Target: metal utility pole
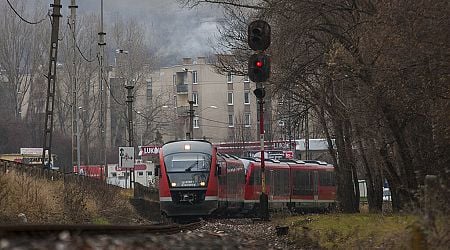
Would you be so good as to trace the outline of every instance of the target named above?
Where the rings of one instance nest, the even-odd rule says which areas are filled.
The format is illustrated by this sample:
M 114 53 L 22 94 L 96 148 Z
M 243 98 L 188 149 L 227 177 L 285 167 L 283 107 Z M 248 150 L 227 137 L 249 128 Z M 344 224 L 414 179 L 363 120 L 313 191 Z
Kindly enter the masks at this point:
M 72 77 L 71 82 L 72 82 L 71 86 L 72 98 L 72 116 L 71 114 L 72 122 L 72 162 L 71 171 L 73 171 L 73 166 L 76 166 L 76 172 L 79 173 L 80 169 L 80 165 L 78 157 L 79 143 L 78 111 L 77 102 L 77 71 L 76 52 L 77 54 L 76 47 L 76 10 L 78 7 L 76 4 L 76 0 L 71 0 L 71 5 L 68 6 L 71 12 L 69 20 L 68 20 L 72 37 Z
M 98 74 L 100 91 L 100 115 L 99 119 L 100 133 L 100 158 L 103 162 L 103 166 L 105 170 L 107 169 L 106 152 L 106 125 L 105 127 L 106 119 L 106 99 L 104 79 L 104 52 L 106 44 L 104 40 L 105 33 L 103 30 L 103 0 L 101 0 L 101 6 L 100 27 L 100 31 L 98 32 L 99 38 L 98 44 L 99 48 L 99 72 Z
M 52 18 L 51 44 L 50 48 L 49 61 L 49 65 L 47 94 L 45 117 L 44 137 L 43 150 L 42 162 L 43 166 L 49 168 L 51 161 L 51 149 L 53 125 L 53 121 L 54 99 L 55 95 L 56 73 L 57 56 L 58 46 L 59 20 L 61 16 L 60 10 L 62 7 L 59 0 L 54 0 L 54 4 L 50 4 L 50 7 L 53 7 Z M 45 159 L 46 153 L 48 156 L 48 166 L 45 166 Z
M 194 138 L 193 133 L 193 121 L 195 109 L 194 111 L 193 107 L 194 101 L 188 101 L 189 105 L 189 109 L 190 108 L 188 112 L 189 116 L 189 136 L 186 137 L 191 140 Z
M 78 123 L 79 117 L 79 112 L 82 108 L 83 107 L 78 107 L 76 115 L 76 121 L 77 119 L 76 125 L 77 123 L 76 132 L 76 142 L 77 148 L 76 146 L 77 158 L 77 173 L 79 173 L 80 169 L 80 136 L 79 121 Z
M 133 90 L 134 86 L 128 84 L 124 87 L 126 88 L 128 92 L 127 94 L 127 98 L 126 102 L 128 107 L 128 132 L 129 138 L 128 143 L 129 141 L 129 147 L 134 147 L 133 144 L 133 118 L 132 120 L 133 112 L 132 108 L 133 98 Z M 130 169 L 130 188 L 133 188 L 134 172 L 134 167 Z
M 309 140 L 309 108 L 306 109 L 305 124 L 305 159 L 308 160 L 310 159 Z

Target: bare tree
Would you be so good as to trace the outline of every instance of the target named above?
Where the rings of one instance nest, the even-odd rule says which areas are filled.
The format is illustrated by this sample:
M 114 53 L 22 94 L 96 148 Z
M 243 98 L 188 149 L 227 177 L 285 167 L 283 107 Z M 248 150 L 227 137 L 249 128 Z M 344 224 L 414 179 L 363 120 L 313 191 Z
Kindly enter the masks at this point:
M 153 115 L 159 113 L 161 108 L 166 104 L 152 100 L 148 103 L 147 89 L 150 71 L 156 63 L 156 58 L 151 52 L 151 46 L 145 36 L 145 28 L 135 20 L 131 19 L 125 19 L 117 15 L 114 22 L 110 28 L 111 40 L 109 47 L 111 51 L 117 51 L 114 56 L 115 72 L 114 81 L 109 84 L 111 99 L 111 120 L 116 122 L 111 124 L 112 130 L 112 141 L 113 147 L 124 143 L 127 116 L 125 102 L 125 85 L 130 84 L 134 86 L 133 93 L 135 100 L 134 106 L 136 110 L 144 111 L 146 123 L 151 127 L 146 126 L 145 131 L 149 131 L 155 123 Z
M 4 70 L 2 74 L 6 76 L 7 80 L 4 87 L 6 88 L 9 94 L 4 96 L 2 100 L 3 105 L 6 105 L 4 109 L 11 112 L 6 115 L 11 118 L 22 118 L 22 113 L 26 113 L 26 110 L 21 110 L 25 100 L 30 95 L 29 91 L 33 82 L 38 77 L 42 77 L 40 75 L 44 57 L 43 46 L 46 40 L 44 36 L 47 22 L 42 22 L 34 25 L 26 23 L 13 11 L 15 10 L 21 15 L 27 16 L 31 14 L 32 18 L 45 18 L 46 12 L 40 2 L 36 2 L 32 12 L 26 9 L 26 1 L 17 1 L 12 3 L 13 9 L 3 1 L 0 5 L 0 11 L 3 18 L 0 21 L 0 31 L 1 35 L 0 44 L 0 68 Z
M 5 2 L 0 3 L 0 12 L 2 16 L 0 20 L 0 91 L 1 95 L 0 100 L 0 112 L 3 118 L 0 126 L 6 125 L 6 128 L 10 125 L 11 130 L 3 135 L 10 138 L 3 140 L 17 143 L 8 143 L 10 149 L 6 149 L 7 152 L 17 152 L 20 147 L 27 147 L 40 146 L 42 142 L 43 120 L 42 121 L 43 104 L 45 96 L 41 94 L 46 85 L 44 72 L 47 61 L 48 40 L 49 28 L 48 22 L 46 22 L 47 14 L 42 1 L 37 1 L 31 6 L 34 8 L 25 8 L 31 4 L 26 1 L 10 1 L 11 7 Z M 27 20 L 35 20 L 38 22 L 31 22 Z
M 381 209 L 382 179 L 386 177 L 393 193 L 394 208 L 400 209 L 409 204 L 417 204 L 416 193 L 426 174 L 439 173 L 445 176 L 443 163 L 448 161 L 448 157 L 443 153 L 448 146 L 441 138 L 448 138 L 448 119 L 441 111 L 448 106 L 448 58 L 447 47 L 449 34 L 441 29 L 449 22 L 448 14 L 449 9 L 444 0 L 430 4 L 425 1 L 403 1 L 392 4 L 387 1 L 321 1 L 213 1 L 181 1 L 190 6 L 205 3 L 219 4 L 236 13 L 243 9 L 270 22 L 272 26 L 273 38 L 270 51 L 273 61 L 273 76 L 267 86 L 270 91 L 281 96 L 287 92 L 306 106 L 310 106 L 319 119 L 331 145 L 331 137 L 336 139 L 337 151 L 330 147 L 338 175 L 338 198 L 344 211 L 357 211 L 358 204 L 357 159 L 362 163 L 369 185 L 370 205 L 375 211 Z M 231 45 L 228 51 L 232 54 L 243 45 L 246 30 L 229 20 L 222 36 L 223 44 Z M 223 68 L 235 66 L 230 59 Z M 296 110 L 300 116 L 305 108 L 300 108 Z M 244 55 L 242 65 L 246 64 Z

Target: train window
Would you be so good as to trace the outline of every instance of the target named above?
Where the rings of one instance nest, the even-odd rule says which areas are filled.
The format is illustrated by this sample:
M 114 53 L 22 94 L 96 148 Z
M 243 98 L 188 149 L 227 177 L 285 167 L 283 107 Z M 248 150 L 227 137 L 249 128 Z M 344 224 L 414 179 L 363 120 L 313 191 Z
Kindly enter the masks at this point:
M 303 172 L 298 171 L 294 172 L 293 194 L 296 195 L 313 195 L 312 174 L 311 172 Z
M 172 154 L 165 157 L 164 160 L 166 166 L 167 172 L 198 172 L 209 171 L 211 162 L 211 156 L 207 154 L 201 153 L 179 153 L 175 154 Z
M 319 172 L 319 180 L 320 186 L 335 186 L 335 173 L 333 172 Z
M 289 178 L 289 172 L 286 170 L 275 170 L 271 175 L 272 177 L 269 183 L 273 189 L 273 195 L 289 195 L 289 186 L 287 182 Z

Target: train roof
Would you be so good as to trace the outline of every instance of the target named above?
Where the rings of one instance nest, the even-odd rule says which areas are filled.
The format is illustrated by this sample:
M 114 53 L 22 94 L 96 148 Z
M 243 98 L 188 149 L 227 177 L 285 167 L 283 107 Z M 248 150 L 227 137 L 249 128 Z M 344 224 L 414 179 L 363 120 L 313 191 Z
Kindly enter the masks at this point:
M 324 166 L 328 165 L 328 163 L 323 161 L 315 160 L 304 160 L 305 163 L 311 163 L 321 165 L 326 165 Z
M 281 159 L 278 161 L 283 162 L 290 163 L 305 164 L 305 162 L 301 160 L 291 159 Z
M 321 169 L 327 169 L 334 168 L 334 166 L 323 161 L 311 160 L 286 159 L 275 160 L 274 159 L 265 159 L 265 163 L 272 167 L 275 166 L 285 167 L 304 168 L 311 168 L 320 170 Z M 218 153 L 218 155 L 229 159 L 238 160 L 242 162 L 244 166 L 246 173 L 251 163 L 255 163 L 256 165 L 260 165 L 261 159 L 256 157 L 236 157 L 238 156 L 222 153 Z
M 175 141 L 171 141 L 164 144 L 161 149 L 165 156 L 166 155 L 173 154 L 173 153 L 188 152 L 200 152 L 205 153 L 212 154 L 213 148 L 212 144 L 208 141 L 204 140 L 179 140 Z

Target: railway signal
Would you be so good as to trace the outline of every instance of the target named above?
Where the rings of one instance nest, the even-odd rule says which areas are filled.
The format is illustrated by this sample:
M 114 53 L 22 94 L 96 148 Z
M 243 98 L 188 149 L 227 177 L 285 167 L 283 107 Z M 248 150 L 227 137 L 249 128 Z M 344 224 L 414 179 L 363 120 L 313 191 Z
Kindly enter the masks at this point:
M 270 33 L 271 35 L 271 29 L 270 25 L 266 22 L 262 20 L 256 20 L 251 23 L 248 27 L 248 43 L 251 49 L 256 51 L 260 51 L 265 50 L 270 46 L 271 40 Z
M 253 92 L 258 99 L 263 99 L 265 96 L 265 89 L 263 88 L 256 88 Z
M 265 50 L 270 46 L 271 36 L 271 28 L 269 24 L 262 20 L 256 20 L 249 24 L 248 29 L 248 46 L 257 53 L 250 56 L 248 63 L 248 73 L 249 79 L 256 83 L 257 87 L 254 91 L 255 96 L 258 98 L 259 106 L 260 122 L 259 126 L 261 147 L 261 184 L 260 207 L 260 218 L 264 220 L 269 220 L 268 203 L 268 195 L 266 194 L 265 179 L 265 170 L 264 147 L 264 104 L 265 90 L 263 84 L 263 82 L 267 81 L 270 75 L 270 57 L 265 54 Z
M 250 56 L 248 63 L 248 75 L 250 80 L 254 82 L 263 82 L 267 81 L 270 75 L 270 57 L 264 54 L 254 54 Z

